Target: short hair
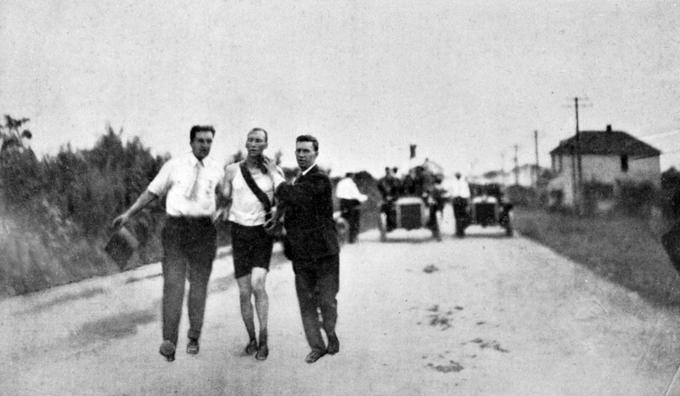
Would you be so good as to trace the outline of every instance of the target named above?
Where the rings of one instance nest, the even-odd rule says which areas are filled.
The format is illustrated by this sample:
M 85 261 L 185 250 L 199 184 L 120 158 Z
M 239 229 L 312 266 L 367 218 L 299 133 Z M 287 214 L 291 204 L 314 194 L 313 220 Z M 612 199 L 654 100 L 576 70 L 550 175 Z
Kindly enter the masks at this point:
M 265 142 L 268 142 L 268 133 L 265 129 L 257 127 L 255 127 L 250 130 L 247 135 L 250 135 L 251 133 L 258 132 L 260 131 L 264 133 L 265 138 Z
M 392 170 L 395 174 L 398 172 L 398 167 L 393 167 Z
M 312 142 L 315 152 L 319 152 L 319 145 L 318 141 L 314 136 L 310 135 L 299 135 L 296 139 L 296 143 L 299 142 Z
M 202 132 L 211 132 L 214 137 L 215 133 L 215 130 L 213 126 L 209 125 L 193 125 L 190 131 L 190 142 L 194 142 L 193 141 L 197 133 Z

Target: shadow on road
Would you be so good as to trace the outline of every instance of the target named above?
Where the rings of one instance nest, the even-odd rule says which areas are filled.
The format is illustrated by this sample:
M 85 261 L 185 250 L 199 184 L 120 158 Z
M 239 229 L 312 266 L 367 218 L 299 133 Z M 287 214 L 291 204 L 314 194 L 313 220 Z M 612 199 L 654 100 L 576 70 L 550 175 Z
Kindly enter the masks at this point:
M 113 315 L 94 321 L 86 323 L 72 333 L 69 339 L 71 343 L 83 345 L 89 344 L 99 340 L 115 339 L 122 338 L 136 334 L 138 326 L 150 323 L 156 321 L 158 318 L 159 309 L 157 308 L 158 302 L 152 308 Z
M 21 315 L 34 314 L 39 313 L 57 305 L 59 305 L 71 301 L 89 298 L 96 296 L 105 292 L 103 288 L 99 287 L 81 291 L 76 293 L 72 293 L 57 297 L 52 300 L 36 305 L 27 310 L 21 311 L 14 314 L 15 315 Z

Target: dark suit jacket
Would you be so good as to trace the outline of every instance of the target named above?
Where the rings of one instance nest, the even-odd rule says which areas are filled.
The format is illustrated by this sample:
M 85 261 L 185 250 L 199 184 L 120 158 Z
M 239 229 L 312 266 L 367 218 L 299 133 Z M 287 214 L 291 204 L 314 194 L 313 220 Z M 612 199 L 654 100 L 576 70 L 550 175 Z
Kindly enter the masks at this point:
M 333 216 L 332 187 L 330 179 L 316 165 L 307 174 L 298 178 L 294 184 L 283 183 L 276 189 L 276 195 L 285 209 L 284 223 L 286 230 L 286 235 L 284 242 L 286 256 L 292 260 L 316 259 L 336 254 L 340 251 Z

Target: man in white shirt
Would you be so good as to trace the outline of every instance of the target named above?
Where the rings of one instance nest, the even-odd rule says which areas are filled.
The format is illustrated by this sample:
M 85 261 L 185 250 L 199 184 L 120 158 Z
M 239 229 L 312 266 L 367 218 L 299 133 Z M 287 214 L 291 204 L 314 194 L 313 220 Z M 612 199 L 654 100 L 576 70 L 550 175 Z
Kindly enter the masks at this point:
M 467 208 L 470 195 L 470 189 L 466 180 L 461 178 L 461 174 L 456 171 L 455 178 L 451 184 L 450 195 L 453 199 L 452 203 L 456 227 L 455 232 L 457 237 L 464 237 L 464 230 L 467 225 L 468 217 Z
M 349 243 L 354 243 L 358 235 L 360 228 L 360 204 L 367 200 L 367 196 L 359 191 L 354 179 L 354 173 L 348 172 L 343 179 L 339 181 L 336 187 L 336 196 L 340 202 L 340 209 L 342 217 L 346 219 L 349 225 Z
M 229 203 L 228 215 L 231 231 L 232 254 L 234 263 L 234 271 L 239 289 L 240 309 L 249 338 L 245 351 L 249 355 L 255 354 L 255 359 L 264 360 L 268 357 L 267 331 L 268 307 L 268 297 L 265 285 L 271 257 L 274 239 L 265 232 L 265 223 L 271 216 L 275 188 L 285 180 L 281 171 L 273 160 L 262 155 L 268 144 L 268 135 L 265 129 L 254 128 L 247 135 L 246 145 L 247 153 L 245 160 L 228 165 L 226 169 L 223 193 Z M 256 337 L 252 300 L 253 295 L 259 323 L 259 343 Z M 248 183 L 247 175 L 260 191 L 256 194 Z M 262 199 L 268 200 L 266 209 Z
M 162 303 L 163 339 L 159 352 L 169 361 L 174 361 L 179 329 L 187 270 L 190 286 L 188 304 L 188 310 L 190 326 L 188 333 L 187 353 L 196 355 L 199 351 L 199 339 L 203 322 L 208 283 L 216 250 L 216 230 L 213 222 L 216 211 L 216 191 L 223 178 L 222 168 L 214 161 L 208 157 L 215 132 L 213 126 L 192 126 L 190 133 L 190 143 L 192 152 L 172 159 L 165 163 L 158 174 L 130 208 L 113 220 L 113 225 L 117 227 L 125 224 L 131 216 L 159 197 L 165 195 L 167 217 L 162 234 L 162 243 L 164 250 L 162 269 L 164 281 Z

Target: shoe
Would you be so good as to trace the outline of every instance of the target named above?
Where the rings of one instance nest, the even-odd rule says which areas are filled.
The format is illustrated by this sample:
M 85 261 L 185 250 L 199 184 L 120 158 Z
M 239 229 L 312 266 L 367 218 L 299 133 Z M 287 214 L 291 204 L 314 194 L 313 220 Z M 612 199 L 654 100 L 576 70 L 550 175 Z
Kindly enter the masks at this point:
M 339 352 L 340 347 L 338 337 L 334 334 L 329 336 L 328 335 L 328 340 L 327 353 L 333 355 Z
M 187 345 L 186 352 L 193 355 L 198 354 L 200 349 L 198 339 L 193 338 L 189 338 L 189 341 Z
M 247 345 L 245 349 L 245 353 L 248 355 L 251 355 L 257 352 L 258 348 L 257 342 L 255 339 L 251 339 Z
M 160 346 L 159 351 L 160 354 L 165 357 L 168 362 L 171 362 L 175 360 L 175 350 L 176 350 L 175 346 L 172 342 L 168 340 L 164 340 Z
M 269 351 L 268 348 L 267 344 L 260 344 L 258 347 L 257 352 L 255 356 L 256 359 L 262 361 L 267 359 Z
M 305 361 L 306 363 L 310 363 L 310 364 L 315 362 L 326 354 L 325 350 L 322 351 L 318 350 L 313 350 L 306 356 Z

